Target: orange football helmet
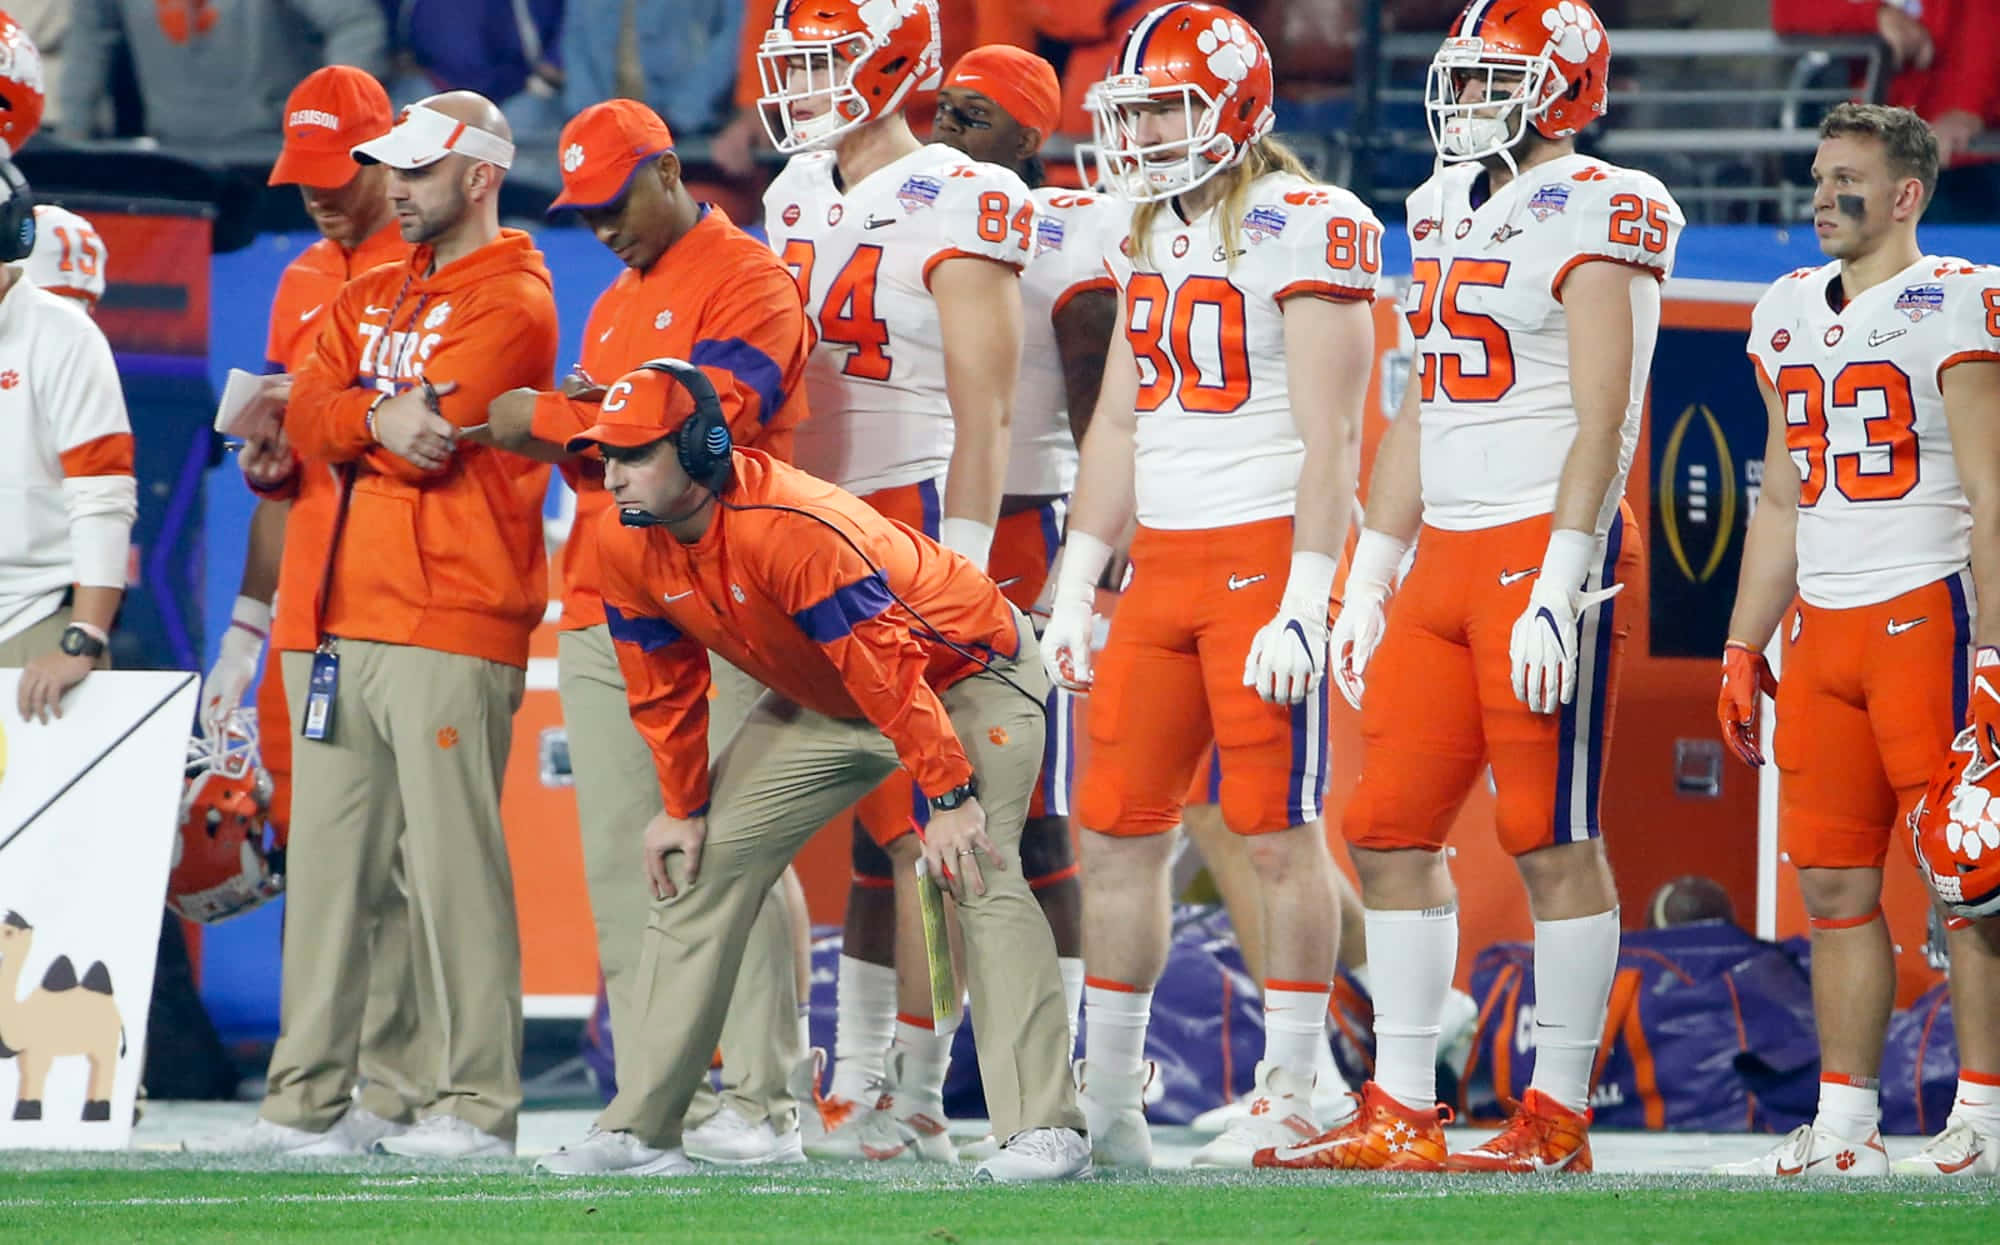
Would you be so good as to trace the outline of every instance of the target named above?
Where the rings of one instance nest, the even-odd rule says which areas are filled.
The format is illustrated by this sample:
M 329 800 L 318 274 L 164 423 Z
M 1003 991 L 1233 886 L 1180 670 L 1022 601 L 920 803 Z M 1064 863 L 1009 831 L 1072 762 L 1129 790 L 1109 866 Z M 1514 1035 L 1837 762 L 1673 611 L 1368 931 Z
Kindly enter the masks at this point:
M 1946 765 L 1933 779 L 1908 818 L 1916 859 L 1933 892 L 1958 916 L 1973 919 L 2000 914 L 2000 766 L 1980 761 L 1973 732 L 1968 729 L 1954 739 Z
M 1129 32 L 1109 75 L 1091 89 L 1085 105 L 1093 118 L 1096 177 L 1085 176 L 1119 198 L 1135 202 L 1164 200 L 1182 194 L 1239 162 L 1274 123 L 1274 83 L 1270 55 L 1259 33 L 1239 16 L 1217 6 L 1191 2 L 1168 5 L 1145 16 Z M 1146 116 L 1159 114 L 1163 104 L 1168 126 L 1181 132 L 1168 140 L 1147 132 Z
M 1603 24 L 1586 0 L 1474 0 L 1455 21 L 1430 67 L 1426 88 L 1426 109 L 1434 143 L 1444 162 L 1476 160 L 1511 150 L 1524 138 L 1530 125 L 1546 139 L 1566 139 L 1605 112 L 1610 46 Z M 1517 85 L 1494 83 L 1501 76 L 1521 78 Z M 1464 99 L 1474 82 L 1480 88 Z
M 761 86 L 759 113 L 776 148 L 786 154 L 822 147 L 863 124 L 894 113 L 913 90 L 935 88 L 942 74 L 941 34 L 936 0 L 784 0 L 756 56 Z M 802 73 L 804 82 L 795 84 L 794 73 Z
M 39 128 L 46 105 L 46 90 L 41 55 L 23 28 L 8 14 L 0 11 L 0 144 L 4 144 L 6 156 L 18 151 Z
M 203 924 L 215 923 L 256 908 L 284 891 L 284 878 L 264 852 L 263 839 L 272 781 L 259 762 L 255 708 L 236 709 L 213 736 L 190 739 L 180 822 L 167 893 L 167 906 L 184 919 Z

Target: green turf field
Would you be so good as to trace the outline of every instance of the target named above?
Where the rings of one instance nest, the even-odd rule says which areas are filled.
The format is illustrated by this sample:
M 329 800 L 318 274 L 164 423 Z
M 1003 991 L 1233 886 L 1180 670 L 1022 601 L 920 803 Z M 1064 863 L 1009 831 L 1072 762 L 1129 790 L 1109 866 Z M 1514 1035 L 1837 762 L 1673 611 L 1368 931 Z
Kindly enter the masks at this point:
M 119 1155 L 100 1167 L 17 1166 L 0 1157 L 0 1240 L 29 1242 L 218 1241 L 318 1236 L 389 1241 L 500 1241 L 573 1234 L 656 1235 L 694 1242 L 785 1241 L 810 1242 L 1191 1241 L 1481 1241 L 1712 1241 L 1881 1242 L 1899 1239 L 1960 1239 L 2000 1220 L 2000 1186 L 1984 1182 L 1975 1190 L 1886 1180 L 1822 1190 L 1748 1186 L 1692 1177 L 1611 1176 L 1560 1181 L 1411 1177 L 1329 1178 L 1170 1174 L 1139 1178 L 1105 1176 L 1071 1185 L 999 1188 L 971 1185 L 964 1169 L 908 1170 L 853 1178 L 818 1167 L 788 1173 L 669 1181 L 555 1183 L 500 1164 L 480 1175 L 385 1172 L 378 1166 L 331 1170 L 215 1171 L 185 1160 Z

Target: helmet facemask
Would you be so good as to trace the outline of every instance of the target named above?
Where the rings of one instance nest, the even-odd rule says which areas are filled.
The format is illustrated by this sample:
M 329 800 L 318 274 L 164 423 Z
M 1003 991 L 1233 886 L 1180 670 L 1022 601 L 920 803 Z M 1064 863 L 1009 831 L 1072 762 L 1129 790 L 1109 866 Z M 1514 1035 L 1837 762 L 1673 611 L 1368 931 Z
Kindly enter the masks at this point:
M 1530 129 L 1570 86 L 1547 54 L 1529 55 L 1488 48 L 1478 37 L 1448 38 L 1432 60 L 1427 79 L 1425 97 L 1427 120 L 1440 161 L 1453 164 L 1499 156 L 1513 164 L 1512 152 L 1525 140 Z M 1497 77 L 1519 75 L 1519 83 L 1502 90 Z M 1474 100 L 1465 102 L 1466 88 L 1476 81 L 1481 86 Z
M 1141 73 L 1110 77 L 1092 88 L 1085 105 L 1092 115 L 1095 142 L 1092 146 L 1098 176 L 1108 194 L 1134 203 L 1168 200 L 1191 190 L 1238 162 L 1243 153 L 1228 136 L 1218 133 L 1220 113 L 1229 98 L 1213 99 L 1202 88 L 1190 83 L 1153 84 Z M 1142 137 L 1143 117 L 1163 114 L 1172 118 L 1177 111 L 1185 120 L 1184 137 L 1148 143 Z
M 782 28 L 768 32 L 756 56 L 762 92 L 758 104 L 760 116 L 776 149 L 786 155 L 822 148 L 871 119 L 868 103 L 852 83 L 857 64 L 870 50 L 870 37 L 863 31 L 837 39 L 801 41 Z M 822 101 L 825 109 L 803 120 L 794 115 L 798 104 Z M 805 81 L 801 88 L 793 88 L 794 69 L 803 68 Z

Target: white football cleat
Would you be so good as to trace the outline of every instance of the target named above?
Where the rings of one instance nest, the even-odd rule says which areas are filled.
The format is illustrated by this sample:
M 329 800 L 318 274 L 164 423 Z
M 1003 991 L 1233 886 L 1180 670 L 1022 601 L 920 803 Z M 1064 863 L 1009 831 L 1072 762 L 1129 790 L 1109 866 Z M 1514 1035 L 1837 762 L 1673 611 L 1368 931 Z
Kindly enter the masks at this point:
M 788 1079 L 788 1088 L 799 1104 L 799 1124 L 804 1154 L 816 1159 L 837 1160 L 859 1160 L 863 1158 L 859 1125 L 873 1110 L 882 1090 L 879 1081 L 870 1087 L 870 1092 L 861 1100 L 821 1095 L 819 1085 L 827 1057 L 824 1048 L 812 1048 L 793 1069 Z
M 954 1162 L 958 1156 L 947 1134 L 948 1123 L 940 1094 L 906 1083 L 903 1053 L 892 1051 L 887 1058 L 883 1088 L 874 1110 L 859 1121 L 854 1130 L 860 1158 L 870 1161 L 911 1161 Z
M 975 1180 L 994 1183 L 1048 1181 L 1078 1178 L 1089 1175 L 1092 1169 L 1091 1145 L 1081 1134 L 1070 1128 L 1043 1127 L 1018 1131 L 976 1169 Z
M 445 1114 L 430 1114 L 422 1117 L 415 1126 L 395 1136 L 385 1137 L 374 1144 L 373 1153 L 410 1158 L 453 1160 L 513 1157 L 516 1143 L 491 1134 L 460 1118 Z
M 1255 1087 L 1248 1110 L 1194 1155 L 1190 1166 L 1251 1169 L 1255 1154 L 1262 1149 L 1296 1146 L 1321 1135 L 1311 1113 L 1311 1082 L 1301 1083 L 1276 1064 L 1261 1060 L 1256 1069 Z
M 260 1116 L 249 1125 L 219 1136 L 182 1141 L 182 1151 L 196 1153 L 255 1155 L 283 1158 L 329 1158 L 362 1156 L 368 1153 L 342 1125 L 346 1117 L 324 1132 L 314 1132 L 276 1123 Z M 359 1108 L 350 1108 L 349 1116 Z
M 780 1134 L 768 1118 L 754 1122 L 746 1118 L 731 1103 L 725 1102 L 706 1122 L 684 1134 L 683 1149 L 689 1158 L 705 1162 L 727 1165 L 746 1165 L 803 1163 L 805 1159 L 800 1132 L 796 1126 Z
M 1753 1159 L 1715 1165 L 1709 1170 L 1712 1175 L 1781 1178 L 1837 1179 L 1845 1177 L 1886 1176 L 1890 1167 L 1878 1130 L 1872 1130 L 1866 1141 L 1856 1142 L 1841 1138 L 1815 1124 L 1800 1125 L 1772 1150 Z
M 2000 1173 L 2000 1135 L 1984 1132 L 1971 1120 L 1955 1115 L 1948 1119 L 1944 1130 L 1927 1142 L 1917 1154 L 1894 1162 L 1890 1169 L 1895 1174 L 1951 1177 L 1962 1176 L 1992 1176 Z
M 1147 1087 L 1156 1079 L 1157 1065 L 1147 1060 L 1136 1078 L 1111 1076 L 1091 1072 L 1086 1059 L 1073 1064 L 1078 1104 L 1085 1116 L 1093 1164 L 1100 1167 L 1150 1169 L 1153 1161 L 1152 1142 L 1143 1107 Z
M 373 1153 L 375 1144 L 388 1138 L 400 1136 L 410 1131 L 412 1126 L 384 1118 L 361 1106 L 357 1103 L 344 1114 L 331 1131 L 342 1132 L 357 1146 L 360 1153 Z
M 542 1156 L 533 1165 L 534 1172 L 565 1177 L 609 1175 L 626 1176 L 677 1176 L 691 1174 L 699 1170 L 680 1148 L 662 1150 L 648 1145 L 629 1132 L 593 1129 L 582 1142 Z

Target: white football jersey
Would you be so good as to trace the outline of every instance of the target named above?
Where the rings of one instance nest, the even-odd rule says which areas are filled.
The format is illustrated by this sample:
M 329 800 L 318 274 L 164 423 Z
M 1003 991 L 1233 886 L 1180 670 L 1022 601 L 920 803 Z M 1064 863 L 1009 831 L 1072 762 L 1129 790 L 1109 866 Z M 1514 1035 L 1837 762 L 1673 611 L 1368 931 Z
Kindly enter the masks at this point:
M 1214 529 L 1292 514 L 1304 449 L 1293 419 L 1287 378 L 1282 303 L 1295 295 L 1372 301 L 1381 267 L 1381 225 L 1356 195 L 1276 171 L 1257 180 L 1248 193 L 1233 255 L 1226 253 L 1219 203 L 1186 224 L 1171 204 L 1160 205 L 1144 253 L 1133 238 L 1107 258 L 1120 291 L 1139 379 L 1135 441 L 1135 489 L 1138 522 L 1163 530 Z
M 1848 608 L 1878 603 L 1962 570 L 1970 563 L 1971 513 L 1958 476 L 1941 391 L 1943 372 L 1960 361 L 2000 358 L 2000 268 L 1976 267 L 1956 258 L 1926 257 L 1835 310 L 1828 297 L 1841 298 L 1839 261 L 1795 272 L 1772 284 L 1754 311 L 1747 351 L 1776 392 L 1785 415 L 1787 445 L 1801 480 L 1797 527 L 1798 588 L 1806 602 L 1824 608 Z
M 1597 259 L 1644 268 L 1663 282 L 1670 273 L 1684 216 L 1662 184 L 1650 175 L 1573 154 L 1533 167 L 1478 204 L 1471 197 L 1487 184 L 1477 163 L 1448 165 L 1415 191 L 1406 202 L 1414 276 L 1403 306 L 1417 346 L 1421 405 L 1421 476 L 1424 522 L 1448 530 L 1483 530 L 1553 512 L 1560 473 L 1577 428 L 1569 377 L 1568 329 L 1559 289 L 1572 268 Z M 1617 476 L 1597 525 L 1601 536 L 1616 513 L 1638 436 L 1658 322 L 1635 322 L 1633 373 Z
M 1092 289 L 1115 289 L 1104 262 L 1115 251 L 1129 224 L 1130 206 L 1105 196 L 1042 188 L 1032 192 L 1036 206 L 1035 244 L 1021 283 L 1025 322 L 1022 358 L 1011 425 L 1011 451 L 1004 492 L 1012 496 L 1066 495 L 1073 486 L 1078 454 L 1071 431 L 1061 357 L 1054 328 L 1054 316 L 1075 294 Z
M 1034 235 L 1034 208 L 1028 190 L 1014 173 L 933 143 L 883 167 L 844 192 L 836 185 L 834 152 L 808 152 L 793 157 L 763 196 L 769 243 L 797 277 L 816 339 L 805 373 L 810 415 L 796 431 L 795 461 L 800 468 L 860 495 L 944 477 L 954 442 L 938 312 L 928 286 L 935 265 L 958 256 L 986 257 L 1020 269 L 1027 263 Z
M 106 248 L 93 225 L 87 219 L 56 205 L 43 204 L 35 206 L 36 239 L 32 252 L 22 265 L 37 285 L 49 292 L 81 302 L 87 308 L 93 308 L 105 291 Z

